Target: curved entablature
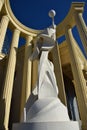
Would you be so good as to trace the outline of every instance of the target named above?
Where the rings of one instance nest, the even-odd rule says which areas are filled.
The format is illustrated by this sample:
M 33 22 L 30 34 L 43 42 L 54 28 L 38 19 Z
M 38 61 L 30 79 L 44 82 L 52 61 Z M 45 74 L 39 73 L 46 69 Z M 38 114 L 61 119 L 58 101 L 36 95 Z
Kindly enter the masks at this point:
M 73 3 L 72 4 L 70 10 L 68 14 L 65 18 L 61 23 L 57 25 L 57 37 L 59 37 L 65 34 L 65 32 L 67 25 L 71 26 L 72 29 L 76 24 L 75 17 L 75 13 L 77 12 L 82 13 L 84 9 L 84 2 L 79 3 L 81 2 L 75 2 Z
M 23 33 L 28 35 L 35 36 L 42 31 L 31 29 L 25 26 L 17 20 L 17 19 L 14 15 L 11 9 L 9 0 L 5 0 L 5 8 L 7 13 L 9 17 L 11 22 L 11 27 L 13 23 L 13 26 L 17 28 Z
M 82 2 L 74 2 L 76 3 L 72 3 L 70 10 L 68 14 L 64 20 L 59 24 L 57 26 L 57 38 L 63 35 L 64 35 L 66 26 L 67 26 L 67 24 L 71 26 L 71 27 L 75 26 L 74 12 L 76 11 L 83 12 L 84 7 L 84 3 Z M 27 27 L 18 21 L 16 17 L 14 15 L 11 9 L 9 0 L 5 0 L 5 7 L 7 14 L 10 19 L 11 23 L 11 26 L 18 28 L 21 32 L 22 33 L 24 34 L 22 35 L 28 35 L 35 36 L 43 30 L 35 30 L 28 27 Z

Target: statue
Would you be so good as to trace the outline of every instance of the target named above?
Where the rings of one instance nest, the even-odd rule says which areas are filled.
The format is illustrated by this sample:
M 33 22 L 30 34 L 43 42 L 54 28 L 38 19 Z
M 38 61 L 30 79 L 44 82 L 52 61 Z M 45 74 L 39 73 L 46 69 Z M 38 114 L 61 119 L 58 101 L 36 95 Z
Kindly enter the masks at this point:
M 58 96 L 58 89 L 54 72 L 54 68 L 53 64 L 48 58 L 48 54 L 53 47 L 55 46 L 56 42 L 56 25 L 54 24 L 54 20 L 55 12 L 56 11 L 52 10 L 49 12 L 49 16 L 52 17 L 53 21 L 52 26 L 51 26 L 45 30 L 40 34 L 37 36 L 35 41 L 36 43 L 36 47 L 31 57 L 29 58 L 32 60 L 39 59 L 38 75 L 38 79 L 35 88 L 31 94 L 25 106 L 24 111 L 24 119 L 22 123 L 16 124 L 13 126 L 13 130 L 80 130 L 79 127 L 78 122 L 70 122 L 69 116 L 68 115 L 67 108 L 65 107 L 57 96 Z
M 49 16 L 52 17 L 53 21 L 52 22 L 52 26 L 51 26 L 46 29 L 45 29 L 38 35 L 37 36 L 35 40 L 36 45 L 35 49 L 36 48 L 33 53 L 30 59 L 32 60 L 36 60 L 34 59 L 38 58 L 39 54 L 42 50 L 46 50 L 50 51 L 50 49 L 52 49 L 54 47 L 56 39 L 56 25 L 54 23 L 54 17 L 56 14 L 54 10 L 52 10 L 49 12 Z
M 56 42 L 56 25 L 54 23 L 54 18 L 55 14 L 56 14 L 54 10 L 52 10 L 49 12 L 49 16 L 52 17 L 53 21 L 52 22 L 52 26 L 46 29 L 36 37 L 35 41 L 36 43 L 36 47 L 31 57 L 29 58 L 32 60 L 39 59 L 38 75 L 38 79 L 34 90 L 32 93 L 34 94 L 32 95 L 37 95 L 37 98 L 34 97 L 33 103 L 28 103 L 32 101 L 28 101 L 28 102 L 25 107 L 26 107 L 27 111 L 26 114 L 26 121 L 29 122 L 34 122 L 56 121 L 69 121 L 69 119 L 66 107 L 62 104 L 58 98 L 58 89 L 54 72 L 54 67 L 52 62 L 48 59 L 48 55 L 51 49 L 55 46 Z
M 43 31 L 43 32 L 36 37 L 36 48 L 33 53 L 31 57 L 31 60 L 35 60 L 36 58 L 40 59 L 38 70 L 38 75 L 37 88 L 38 98 L 40 98 L 44 96 L 46 97 L 46 96 L 50 97 L 48 96 L 53 96 L 57 97 L 58 93 L 58 90 L 55 77 L 54 71 L 54 67 L 52 63 L 48 58 L 48 54 L 53 47 L 55 46 L 56 42 L 56 25 L 53 23 L 55 22 L 53 22 L 52 26 L 51 26 Z M 55 15 L 55 13 L 52 9 L 50 13 L 54 13 L 52 14 Z

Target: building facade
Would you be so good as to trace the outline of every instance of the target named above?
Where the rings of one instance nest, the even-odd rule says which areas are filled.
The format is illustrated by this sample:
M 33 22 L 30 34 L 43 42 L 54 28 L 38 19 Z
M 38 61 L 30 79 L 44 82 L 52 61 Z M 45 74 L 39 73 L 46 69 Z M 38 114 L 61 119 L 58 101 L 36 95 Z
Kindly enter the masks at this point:
M 15 123 L 19 122 L 22 120 L 22 116 L 25 103 L 26 103 L 29 96 L 33 90 L 36 83 L 37 78 L 38 60 L 32 61 L 28 60 L 31 55 L 35 46 L 34 42 L 33 42 L 35 37 L 42 31 L 38 30 L 34 30 L 27 27 L 20 23 L 16 18 L 12 12 L 10 5 L 9 0 L 0 0 L 0 130 L 7 130 L 12 128 L 12 124 Z M 57 38 L 59 38 L 64 35 L 66 39 L 60 45 L 56 44 L 56 45 L 52 50 L 49 55 L 49 59 L 53 62 L 55 70 L 54 69 L 55 73 L 59 91 L 59 97 L 63 103 L 67 106 L 68 112 L 71 120 L 77 120 L 81 126 L 82 130 L 87 130 L 87 62 L 85 57 L 79 47 L 73 35 L 72 30 L 75 26 L 78 30 L 78 32 L 85 50 L 86 55 L 87 53 L 87 28 L 84 19 L 83 20 L 84 3 L 72 3 L 70 10 L 68 14 L 64 20 L 59 24 L 57 26 L 57 30 L 56 34 Z M 12 39 L 9 52 L 7 55 L 2 52 L 6 35 L 7 30 L 11 30 L 12 34 Z M 25 40 L 25 45 L 19 48 L 18 49 L 19 41 L 22 36 Z

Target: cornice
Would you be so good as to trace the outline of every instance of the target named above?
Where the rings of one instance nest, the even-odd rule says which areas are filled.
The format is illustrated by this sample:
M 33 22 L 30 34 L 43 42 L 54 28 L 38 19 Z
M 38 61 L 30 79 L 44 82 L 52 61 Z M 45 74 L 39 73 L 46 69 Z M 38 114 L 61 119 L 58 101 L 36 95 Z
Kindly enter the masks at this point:
M 84 2 L 76 2 L 72 3 L 71 7 L 69 11 L 69 12 L 65 18 L 61 23 L 57 25 L 57 31 L 56 32 L 57 38 L 65 34 L 65 29 L 67 25 L 69 25 L 73 28 L 75 25 L 74 13 L 77 11 L 82 13 L 84 9 Z M 17 19 L 14 15 L 11 9 L 9 0 L 5 0 L 5 8 L 8 16 L 11 22 L 11 28 L 13 25 L 13 28 L 16 28 L 20 30 L 23 35 L 30 35 L 34 37 L 39 33 L 40 33 L 44 30 L 38 30 L 32 29 L 28 27 L 27 27 L 17 20 Z
M 13 23 L 13 29 L 14 27 L 18 29 L 23 33 L 27 35 L 36 36 L 39 32 L 40 34 L 41 30 L 35 30 L 28 27 L 27 27 L 20 22 L 18 20 L 14 15 L 11 9 L 9 0 L 5 0 L 5 6 L 6 12 L 12 24 L 11 23 L 11 27 Z
M 72 29 L 76 24 L 74 15 L 77 11 L 79 13 L 83 13 L 84 9 L 84 4 L 86 3 L 82 2 L 73 2 L 69 11 L 67 15 L 63 21 L 59 24 L 57 26 L 57 37 L 59 37 L 66 34 L 65 33 L 66 27 L 69 25 Z M 60 15 L 61 15 L 61 14 L 60 13 Z

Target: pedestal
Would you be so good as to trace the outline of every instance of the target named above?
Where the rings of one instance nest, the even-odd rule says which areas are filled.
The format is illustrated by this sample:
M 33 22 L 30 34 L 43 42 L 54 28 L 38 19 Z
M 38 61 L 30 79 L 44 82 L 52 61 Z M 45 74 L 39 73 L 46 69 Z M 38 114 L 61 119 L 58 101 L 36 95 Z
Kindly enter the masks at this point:
M 28 123 L 23 123 L 15 124 L 13 125 L 13 129 L 11 130 L 80 130 L 79 125 L 77 121 L 66 121 L 68 122 L 65 121 L 63 122 L 42 122 Z

